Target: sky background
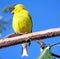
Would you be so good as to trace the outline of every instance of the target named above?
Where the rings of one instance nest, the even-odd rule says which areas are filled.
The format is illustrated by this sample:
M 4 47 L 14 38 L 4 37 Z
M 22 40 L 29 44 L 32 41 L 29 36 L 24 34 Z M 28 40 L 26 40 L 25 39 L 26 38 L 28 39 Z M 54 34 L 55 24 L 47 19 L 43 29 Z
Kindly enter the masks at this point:
M 19 3 L 23 4 L 30 13 L 32 17 L 33 24 L 33 28 L 32 31 L 35 32 L 48 29 L 53 28 L 60 28 L 60 0 L 0 0 L 0 12 L 4 7 L 16 4 L 21 4 Z M 20 44 L 15 46 L 8 47 L 0 50 L 0 57 L 1 59 L 35 59 L 39 56 L 40 52 L 40 47 L 36 42 L 32 42 L 30 47 L 28 47 L 29 56 L 28 57 L 24 57 L 22 58 L 21 55 L 22 46 Z M 56 37 L 52 38 L 49 38 L 42 41 L 46 43 L 46 45 L 49 45 L 53 43 L 58 42 L 60 41 L 60 37 Z M 13 15 L 8 12 L 9 13 L 2 13 L 4 12 L 0 13 L 0 17 L 1 15 L 3 20 L 5 19 L 8 19 L 13 17 Z M 14 32 L 12 28 L 11 23 L 8 24 L 11 26 L 11 30 L 9 31 L 3 31 L 2 36 L 0 38 L 4 38 L 5 36 Z M 51 50 L 52 51 L 58 54 L 60 54 L 60 46 L 54 46 L 56 47 L 52 47 Z M 8 25 L 7 26 L 8 28 Z

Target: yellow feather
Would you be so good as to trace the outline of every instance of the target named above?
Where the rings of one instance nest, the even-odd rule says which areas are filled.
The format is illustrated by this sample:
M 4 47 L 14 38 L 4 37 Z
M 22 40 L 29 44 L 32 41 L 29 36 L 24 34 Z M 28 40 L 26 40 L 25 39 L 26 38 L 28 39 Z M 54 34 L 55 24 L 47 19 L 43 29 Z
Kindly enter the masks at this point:
M 32 30 L 32 21 L 30 20 L 32 20 L 30 15 L 28 11 L 27 11 L 23 5 L 18 4 L 18 5 L 15 6 L 13 19 L 12 25 L 15 32 L 18 33 L 26 33 L 24 32 L 30 33 Z
M 32 31 L 32 21 L 31 17 L 29 13 L 22 4 L 17 4 L 14 8 L 13 12 L 14 12 L 13 20 L 12 24 L 13 28 L 16 33 L 31 33 Z M 27 43 L 23 44 L 22 45 L 22 49 L 23 47 L 22 52 L 22 56 L 28 56 L 27 45 Z
M 32 31 L 32 21 L 31 17 L 29 13 L 22 4 L 17 4 L 14 8 L 13 12 L 14 12 L 13 20 L 12 24 L 13 28 L 16 33 L 31 33 Z M 23 44 L 22 45 L 22 49 L 23 47 L 22 52 L 22 56 L 28 56 L 27 45 L 27 43 Z

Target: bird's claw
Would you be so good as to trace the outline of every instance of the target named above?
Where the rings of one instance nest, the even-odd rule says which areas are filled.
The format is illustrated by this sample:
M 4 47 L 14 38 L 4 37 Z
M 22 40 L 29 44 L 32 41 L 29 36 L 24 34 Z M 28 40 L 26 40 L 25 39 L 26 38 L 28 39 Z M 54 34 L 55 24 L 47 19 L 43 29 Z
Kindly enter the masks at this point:
M 29 47 L 31 44 L 31 38 L 27 38 L 26 41 L 27 42 L 28 42 Z

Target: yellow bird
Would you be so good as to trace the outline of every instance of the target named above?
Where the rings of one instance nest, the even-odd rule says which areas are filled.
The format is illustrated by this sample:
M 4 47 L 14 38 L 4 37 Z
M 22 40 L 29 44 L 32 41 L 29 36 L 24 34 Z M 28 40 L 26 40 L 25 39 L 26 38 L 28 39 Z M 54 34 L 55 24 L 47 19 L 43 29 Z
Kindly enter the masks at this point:
M 32 31 L 32 19 L 29 13 L 25 7 L 23 7 L 25 6 L 21 4 L 17 4 L 16 6 L 15 4 L 13 11 L 12 9 L 12 13 L 15 14 L 13 16 L 13 20 L 12 25 L 15 32 L 16 33 L 31 33 Z M 22 46 L 22 56 L 28 56 L 27 45 L 27 43 L 23 43 Z

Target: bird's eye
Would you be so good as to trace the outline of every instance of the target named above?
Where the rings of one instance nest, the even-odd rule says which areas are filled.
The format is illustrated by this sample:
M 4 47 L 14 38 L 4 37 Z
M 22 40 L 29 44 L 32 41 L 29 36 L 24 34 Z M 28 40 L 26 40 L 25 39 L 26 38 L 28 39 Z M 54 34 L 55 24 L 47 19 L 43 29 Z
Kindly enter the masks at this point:
M 25 9 L 24 7 L 23 9 Z
M 15 9 L 14 7 L 13 9 Z

